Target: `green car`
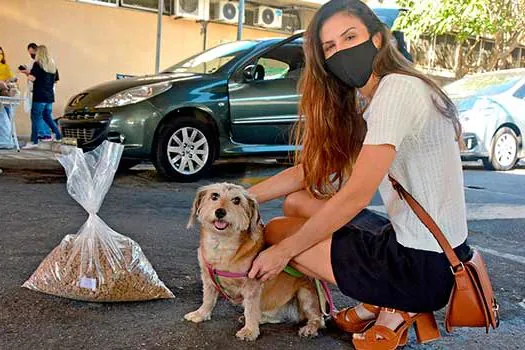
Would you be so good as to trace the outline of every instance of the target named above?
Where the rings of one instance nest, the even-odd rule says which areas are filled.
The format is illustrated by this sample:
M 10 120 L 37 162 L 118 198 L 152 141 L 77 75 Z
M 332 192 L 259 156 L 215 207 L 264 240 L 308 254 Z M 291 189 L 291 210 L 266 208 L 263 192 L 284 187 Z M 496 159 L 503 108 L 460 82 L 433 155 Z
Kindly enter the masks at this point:
M 71 98 L 59 123 L 65 138 L 75 139 L 77 145 L 86 150 L 93 149 L 105 140 L 122 143 L 125 147 L 121 168 L 130 167 L 143 160 L 151 160 L 160 174 L 167 178 L 180 181 L 194 181 L 201 177 L 218 158 L 261 156 L 286 157 L 296 148 L 290 143 L 290 129 L 297 120 L 299 98 L 297 84 L 305 64 L 304 60 L 302 33 L 284 39 L 280 38 L 233 42 L 215 47 L 187 59 L 156 75 L 131 78 L 107 82 L 91 88 Z M 383 22 L 390 27 L 401 9 L 380 8 L 374 10 Z M 407 58 L 412 59 L 405 48 L 402 32 L 394 32 L 398 47 Z
M 201 177 L 217 158 L 260 156 L 283 157 L 296 148 L 290 144 L 289 134 L 291 128 L 298 118 L 297 111 L 299 96 L 297 90 L 297 83 L 305 64 L 301 34 L 285 38 L 233 42 L 215 47 L 185 60 L 156 75 L 130 78 L 107 82 L 88 89 L 69 99 L 64 116 L 58 121 L 64 137 L 76 140 L 77 145 L 85 150 L 93 149 L 106 140 L 122 143 L 124 147 L 122 167 L 129 167 L 143 160 L 151 160 L 160 174 L 167 178 L 180 181 L 194 181 Z

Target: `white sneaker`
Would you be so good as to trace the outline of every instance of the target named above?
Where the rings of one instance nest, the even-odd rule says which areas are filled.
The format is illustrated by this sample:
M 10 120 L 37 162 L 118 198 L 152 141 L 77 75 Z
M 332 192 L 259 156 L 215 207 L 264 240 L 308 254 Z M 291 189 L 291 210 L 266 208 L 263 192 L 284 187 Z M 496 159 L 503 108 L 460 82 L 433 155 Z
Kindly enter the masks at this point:
M 39 147 L 39 145 L 31 142 L 29 142 L 24 146 L 23 145 L 22 149 L 34 149 Z

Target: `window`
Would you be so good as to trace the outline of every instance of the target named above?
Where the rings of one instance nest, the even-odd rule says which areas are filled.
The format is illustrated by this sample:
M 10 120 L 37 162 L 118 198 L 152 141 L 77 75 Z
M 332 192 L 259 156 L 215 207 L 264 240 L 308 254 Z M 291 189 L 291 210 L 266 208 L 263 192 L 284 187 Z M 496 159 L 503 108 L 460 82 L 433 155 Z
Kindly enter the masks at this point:
M 525 100 L 525 85 L 524 85 L 514 93 L 514 95 L 515 97 L 520 98 L 524 100 Z
M 264 55 L 258 60 L 258 66 L 263 66 L 259 70 L 263 71 L 264 80 L 289 79 L 297 79 L 299 78 L 304 67 L 304 54 L 301 46 L 302 42 L 298 41 L 277 47 Z
M 121 0 L 121 6 L 126 7 L 142 9 L 153 11 L 157 11 L 159 4 L 159 0 Z M 172 1 L 168 0 L 164 0 L 164 9 L 163 13 L 168 14 L 172 13 L 171 8 Z
M 295 41 L 286 43 L 276 47 L 265 53 L 260 57 L 252 59 L 236 71 L 231 77 L 231 81 L 238 83 L 249 83 L 253 82 L 257 84 L 262 81 L 272 81 L 284 79 L 291 80 L 298 80 L 304 67 L 304 55 L 302 47 L 302 39 L 296 39 Z
M 187 73 L 208 74 L 212 74 L 218 71 L 232 61 L 240 57 L 253 48 L 257 44 L 252 41 L 236 41 L 212 48 L 187 59 L 163 71 L 163 73 Z
M 503 71 L 498 72 L 492 72 L 481 75 L 468 77 L 458 80 L 451 84 L 447 85 L 445 89 L 447 93 L 456 97 L 463 97 L 477 95 L 491 96 L 503 93 L 514 87 L 521 77 L 511 73 L 506 73 Z
M 96 4 L 110 6 L 117 6 L 118 2 L 118 0 L 77 0 L 78 2 L 82 2 Z
M 258 66 L 262 66 L 263 68 L 257 67 L 256 71 L 264 71 L 263 77 L 264 78 L 260 80 L 272 80 L 281 79 L 285 78 L 290 68 L 288 64 L 284 62 L 275 59 L 262 57 L 258 62 Z

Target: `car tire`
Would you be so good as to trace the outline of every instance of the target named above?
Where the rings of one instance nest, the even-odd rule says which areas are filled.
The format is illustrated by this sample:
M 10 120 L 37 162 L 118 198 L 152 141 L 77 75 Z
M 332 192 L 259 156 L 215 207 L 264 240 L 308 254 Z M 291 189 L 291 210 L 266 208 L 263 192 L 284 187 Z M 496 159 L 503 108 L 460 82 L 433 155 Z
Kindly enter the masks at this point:
M 501 127 L 496 133 L 493 138 L 490 153 L 488 158 L 483 159 L 483 164 L 486 170 L 490 170 L 505 171 L 513 169 L 518 160 L 518 147 L 519 145 L 518 138 L 514 130 L 508 127 Z
M 194 182 L 201 178 L 211 167 L 214 160 L 215 148 L 213 133 L 211 129 L 203 122 L 191 117 L 180 117 L 163 124 L 160 130 L 153 160 L 155 166 L 160 176 L 166 179 L 181 182 Z

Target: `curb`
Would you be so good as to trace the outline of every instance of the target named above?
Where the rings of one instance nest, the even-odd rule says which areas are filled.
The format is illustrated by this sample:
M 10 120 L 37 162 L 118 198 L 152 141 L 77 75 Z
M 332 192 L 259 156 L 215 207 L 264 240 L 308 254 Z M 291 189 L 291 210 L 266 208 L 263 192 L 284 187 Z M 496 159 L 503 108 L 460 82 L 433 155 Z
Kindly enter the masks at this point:
M 21 170 L 55 170 L 62 169 L 61 165 L 57 160 L 47 159 L 41 159 L 23 160 L 12 158 L 14 159 L 0 159 L 0 169 L 5 170 L 14 170 L 12 169 Z
M 22 150 L 19 152 L 13 150 L 5 152 L 0 152 L 0 169 L 7 170 L 7 169 L 26 170 L 55 170 L 63 168 L 55 157 L 55 153 L 60 153 L 60 144 L 51 143 L 43 145 L 37 149 L 26 150 Z

